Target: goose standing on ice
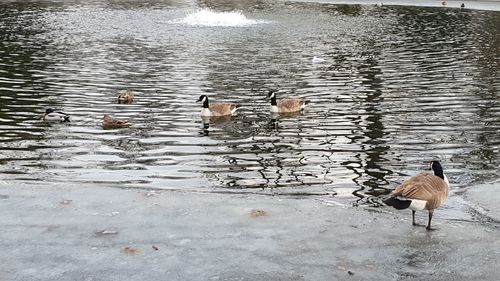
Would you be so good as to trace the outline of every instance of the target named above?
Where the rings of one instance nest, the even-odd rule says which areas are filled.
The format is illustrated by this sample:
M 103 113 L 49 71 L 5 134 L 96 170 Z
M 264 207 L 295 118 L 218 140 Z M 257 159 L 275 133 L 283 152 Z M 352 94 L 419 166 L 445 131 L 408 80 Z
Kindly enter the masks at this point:
M 268 96 L 271 100 L 271 105 L 270 109 L 271 113 L 287 113 L 303 111 L 309 102 L 308 100 L 304 100 L 299 98 L 285 99 L 283 99 L 278 102 L 277 103 L 276 94 L 277 90 L 270 90 L 268 94 Z
M 42 120 L 48 122 L 70 122 L 70 115 L 66 113 L 59 111 L 57 111 L 51 108 L 47 108 L 45 111 L 45 112 L 42 117 Z
M 431 230 L 431 222 L 434 210 L 441 206 L 448 196 L 449 183 L 447 178 L 444 174 L 441 164 L 437 161 L 432 161 L 430 165 L 430 169 L 433 170 L 434 174 L 423 173 L 416 175 L 404 182 L 394 190 L 391 193 L 389 198 L 383 201 L 388 205 L 393 207 L 396 209 L 404 209 L 408 208 L 412 209 L 412 221 L 413 225 L 417 225 L 415 219 L 415 214 L 416 210 L 428 210 L 429 214 L 427 230 Z
M 204 117 L 209 117 L 224 116 L 233 115 L 237 110 L 240 106 L 240 105 L 233 103 L 225 102 L 213 103 L 209 104 L 209 100 L 207 95 L 201 95 L 197 101 L 198 102 L 203 102 L 203 108 L 201 112 L 201 116 Z

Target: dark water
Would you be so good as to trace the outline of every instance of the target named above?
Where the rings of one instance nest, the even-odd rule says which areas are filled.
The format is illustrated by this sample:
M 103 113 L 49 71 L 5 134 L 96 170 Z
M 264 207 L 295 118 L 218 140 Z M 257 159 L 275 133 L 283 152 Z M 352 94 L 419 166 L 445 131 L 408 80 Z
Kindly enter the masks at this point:
M 263 1 L 148 1 L 1 1 L 0 6 L 0 92 L 0 183 L 5 184 L 39 183 L 43 184 L 85 183 L 105 186 L 301 194 L 353 194 L 359 197 L 383 194 L 407 177 L 423 170 L 431 159 L 441 159 L 454 190 L 462 190 L 472 184 L 498 178 L 500 130 L 500 13 L 454 9 L 267 3 Z M 239 102 L 243 107 L 238 116 L 213 122 L 205 129 L 199 114 L 201 107 L 195 101 L 200 94 L 208 94 L 212 100 Z M 269 88 L 280 88 L 279 97 L 291 96 L 309 98 L 311 107 L 302 115 L 271 118 L 266 94 Z M 38 120 L 46 107 L 61 109 L 72 115 L 72 123 L 48 125 Z M 100 123 L 104 114 L 127 119 L 133 124 L 129 129 L 103 130 Z M 136 100 L 132 105 L 116 104 L 117 93 L 127 88 L 135 92 Z M 313 56 L 323 58 L 324 62 L 312 63 Z M 241 14 L 223 14 L 237 9 Z

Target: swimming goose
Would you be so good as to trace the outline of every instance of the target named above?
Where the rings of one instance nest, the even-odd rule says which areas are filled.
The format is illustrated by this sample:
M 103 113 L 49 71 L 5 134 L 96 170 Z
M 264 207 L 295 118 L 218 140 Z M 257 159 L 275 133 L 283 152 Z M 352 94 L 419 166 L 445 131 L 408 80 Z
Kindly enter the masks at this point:
M 70 122 L 70 115 L 66 113 L 59 111 L 55 111 L 55 110 L 51 108 L 47 108 L 45 111 L 45 112 L 42 117 L 42 120 L 48 122 Z
M 308 100 L 304 100 L 299 98 L 287 99 L 283 99 L 278 102 L 280 103 L 277 102 L 276 97 L 276 90 L 270 90 L 267 97 L 271 98 L 271 106 L 270 111 L 273 113 L 286 113 L 302 111 L 309 102 Z
M 122 128 L 129 127 L 130 125 L 128 122 L 128 120 L 122 119 L 115 119 L 106 114 L 104 116 L 102 125 L 104 129 L 109 129 Z
M 203 108 L 201 112 L 201 116 L 206 117 L 221 116 L 225 116 L 234 114 L 240 106 L 240 105 L 233 103 L 215 103 L 209 104 L 209 100 L 207 95 L 201 95 L 197 101 L 198 102 L 203 102 Z
M 128 89 L 124 92 L 119 94 L 118 99 L 118 103 L 120 103 L 129 104 L 133 102 L 134 98 L 134 96 L 131 90 L 132 89 Z
M 441 206 L 448 196 L 449 182 L 443 171 L 441 164 L 437 161 L 432 161 L 429 168 L 433 170 L 434 174 L 423 173 L 416 175 L 404 182 L 394 190 L 391 193 L 389 198 L 383 201 L 388 205 L 393 207 L 396 209 L 404 209 L 408 208 L 412 209 L 412 224 L 416 226 L 415 217 L 416 210 L 428 210 L 429 214 L 427 230 L 431 230 L 431 222 L 434 210 Z

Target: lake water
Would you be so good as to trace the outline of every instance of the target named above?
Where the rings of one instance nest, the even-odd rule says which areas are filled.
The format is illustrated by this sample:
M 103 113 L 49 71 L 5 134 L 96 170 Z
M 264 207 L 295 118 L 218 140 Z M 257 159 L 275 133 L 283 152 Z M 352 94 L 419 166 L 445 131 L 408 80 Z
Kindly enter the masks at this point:
M 431 160 L 440 159 L 456 193 L 474 184 L 498 178 L 500 138 L 500 12 L 439 8 L 371 6 L 255 1 L 140 1 L 0 1 L 0 8 L 0 128 L 0 183 L 13 185 L 36 183 L 40 185 L 89 184 L 110 187 L 308 195 L 334 194 L 356 196 L 363 201 L 387 193 L 406 178 L 425 169 Z M 243 105 L 237 116 L 204 124 L 200 117 L 201 105 L 195 101 L 202 94 L 207 94 L 212 101 L 232 101 Z M 310 100 L 310 106 L 303 114 L 274 117 L 269 114 L 269 101 L 266 96 L 269 89 L 279 89 L 278 97 L 301 97 Z M 49 125 L 38 120 L 48 106 L 71 113 L 71 123 Z M 103 130 L 101 125 L 103 114 L 129 119 L 133 126 L 125 129 Z M 117 93 L 128 88 L 134 91 L 136 98 L 133 104 L 117 104 Z M 324 61 L 313 62 L 315 56 Z

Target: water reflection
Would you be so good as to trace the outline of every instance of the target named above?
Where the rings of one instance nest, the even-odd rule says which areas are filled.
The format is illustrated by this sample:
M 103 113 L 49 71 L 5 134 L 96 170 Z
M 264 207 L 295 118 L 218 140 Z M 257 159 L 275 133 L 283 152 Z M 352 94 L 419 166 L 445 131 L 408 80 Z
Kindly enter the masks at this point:
M 193 2 L 157 1 L 139 4 L 132 1 L 97 1 L 36 4 L 0 3 L 0 30 L 6 39 L 0 46 L 0 140 L 0 181 L 19 182 L 29 181 L 94 183 L 108 186 L 179 189 L 207 189 L 243 192 L 306 194 L 333 194 L 345 188 L 359 198 L 358 203 L 377 204 L 373 198 L 388 192 L 404 176 L 418 173 L 428 160 L 438 157 L 446 166 L 455 187 L 462 188 L 473 182 L 495 178 L 498 165 L 500 108 L 496 95 L 499 87 L 498 41 L 500 30 L 498 13 L 480 11 L 397 7 L 340 6 L 317 4 L 222 1 L 197 1 Z M 210 7 L 214 13 L 239 9 L 244 17 L 262 23 L 248 26 L 197 26 L 173 23 L 179 19 L 185 19 L 199 7 Z M 271 116 L 265 95 L 268 89 L 277 87 L 288 95 L 306 98 L 312 102 L 304 113 Z M 192 102 L 203 92 L 218 100 L 234 101 L 242 105 L 237 116 L 199 120 L 199 104 Z M 72 124 L 47 125 L 37 120 L 47 106 L 57 108 L 72 114 Z M 124 130 L 102 130 L 101 123 L 103 114 L 129 120 L 134 125 Z M 128 88 L 135 92 L 133 104 L 117 104 L 116 93 Z M 314 55 L 325 60 L 321 64 L 311 62 Z

